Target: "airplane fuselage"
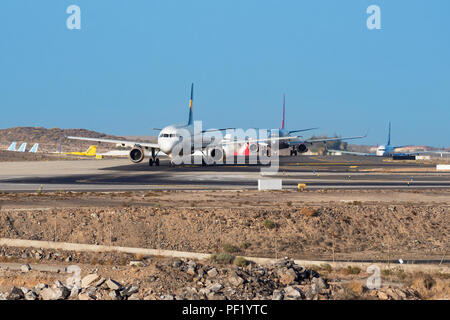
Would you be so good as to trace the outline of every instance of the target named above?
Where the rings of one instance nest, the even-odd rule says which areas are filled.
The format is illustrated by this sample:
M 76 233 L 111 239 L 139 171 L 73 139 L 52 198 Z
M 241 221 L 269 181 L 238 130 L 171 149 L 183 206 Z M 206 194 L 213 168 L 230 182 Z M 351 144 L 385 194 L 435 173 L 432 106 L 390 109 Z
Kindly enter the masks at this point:
M 396 149 L 389 145 L 382 145 L 378 147 L 376 151 L 376 155 L 379 156 L 383 157 L 390 156 L 394 153 L 395 150 Z

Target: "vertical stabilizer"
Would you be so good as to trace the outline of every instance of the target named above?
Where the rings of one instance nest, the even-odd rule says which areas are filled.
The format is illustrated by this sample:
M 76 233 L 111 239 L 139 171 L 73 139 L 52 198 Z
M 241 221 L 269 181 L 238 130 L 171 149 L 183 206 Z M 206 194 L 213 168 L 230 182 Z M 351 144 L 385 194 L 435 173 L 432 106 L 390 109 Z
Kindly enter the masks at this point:
M 92 145 L 87 149 L 86 154 L 88 156 L 95 156 L 96 154 L 97 147 L 96 145 Z
M 25 152 L 25 151 L 27 144 L 25 141 L 23 144 L 22 142 L 22 144 L 17 151 L 18 152 Z
M 7 150 L 10 151 L 14 151 L 16 150 L 16 146 L 17 142 L 12 142 L 10 146 L 9 146 Z
M 390 145 L 391 137 L 391 122 L 389 122 L 389 127 L 388 138 L 387 145 Z
M 37 153 L 39 144 L 37 143 L 35 143 L 29 151 L 31 153 Z
M 194 85 L 192 82 L 191 87 L 191 91 L 189 103 L 189 114 L 188 125 L 192 125 L 193 123 L 193 91 Z
M 285 94 L 283 94 L 283 102 L 282 113 L 282 117 L 281 128 L 279 129 L 283 130 L 285 127 Z

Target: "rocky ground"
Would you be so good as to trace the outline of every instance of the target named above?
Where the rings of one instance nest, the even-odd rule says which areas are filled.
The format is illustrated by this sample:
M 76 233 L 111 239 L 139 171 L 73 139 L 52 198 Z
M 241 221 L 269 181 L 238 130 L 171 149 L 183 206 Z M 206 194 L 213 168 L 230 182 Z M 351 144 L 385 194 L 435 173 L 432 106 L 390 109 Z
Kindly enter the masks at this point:
M 355 267 L 335 269 L 326 264 L 315 266 L 297 266 L 289 259 L 270 266 L 252 265 L 239 256 L 250 256 L 277 258 L 284 257 L 313 260 L 358 260 L 382 261 L 402 259 L 408 263 L 413 260 L 430 260 L 447 262 L 448 239 L 449 190 L 429 191 L 420 192 L 377 191 L 365 192 L 357 191 L 277 192 L 259 193 L 254 191 L 230 192 L 152 192 L 84 193 L 0 194 L 0 237 L 22 239 L 56 241 L 201 252 L 212 254 L 209 261 L 178 260 L 159 257 L 146 257 L 114 253 L 89 253 L 23 248 L 0 247 L 0 299 L 252 299 L 450 299 L 450 281 L 448 273 L 413 273 L 381 264 L 381 289 L 367 288 L 367 279 L 373 274 Z M 72 264 L 81 268 L 80 283 L 67 270 Z M 38 266 L 50 267 L 55 265 L 59 267 L 61 272 L 43 271 Z
M 215 193 L 185 192 L 186 197 L 180 199 L 177 192 L 132 192 L 126 193 L 106 193 L 93 199 L 88 195 L 78 195 L 71 193 L 56 193 L 41 195 L 20 195 L 8 194 L 0 195 L 0 201 L 3 205 L 0 217 L 0 237 L 148 248 L 214 253 L 226 245 L 231 245 L 239 255 L 275 258 L 286 256 L 298 259 L 322 260 L 384 260 L 389 259 L 418 260 L 439 260 L 444 257 L 449 244 L 450 229 L 447 221 L 450 214 L 450 208 L 447 203 L 353 201 L 349 202 L 314 202 L 305 200 L 315 197 L 317 193 L 307 193 L 305 199 L 299 198 L 299 192 L 265 194 L 256 200 L 255 192 L 234 192 L 224 196 L 219 192 Z M 425 195 L 410 193 L 411 197 L 422 201 Z M 50 199 L 50 205 L 41 199 Z M 66 207 L 69 202 L 73 207 Z M 445 192 L 442 197 L 449 196 Z M 381 197 L 380 191 L 376 196 Z
M 202 262 L 184 259 L 167 259 L 155 257 L 147 257 L 137 261 L 132 260 L 123 266 L 88 265 L 66 266 L 65 272 L 55 273 L 35 271 L 27 264 L 22 265 L 20 271 L 0 270 L 0 299 L 17 300 L 59 300 L 63 299 L 94 300 L 191 300 L 205 299 L 210 300 L 268 300 L 300 300 L 379 299 L 386 300 L 413 299 L 450 299 L 448 275 L 407 274 L 399 271 L 392 272 L 387 282 L 387 275 L 383 277 L 382 287 L 378 289 L 369 289 L 366 284 L 367 274 L 360 270 L 347 269 L 333 271 L 326 265 L 315 268 L 307 268 L 295 264 L 292 260 L 286 259 L 279 260 L 276 264 L 268 266 L 249 264 L 244 260 L 236 258 L 233 264 L 222 264 L 212 261 Z M 81 271 L 78 278 L 76 270 L 79 266 Z

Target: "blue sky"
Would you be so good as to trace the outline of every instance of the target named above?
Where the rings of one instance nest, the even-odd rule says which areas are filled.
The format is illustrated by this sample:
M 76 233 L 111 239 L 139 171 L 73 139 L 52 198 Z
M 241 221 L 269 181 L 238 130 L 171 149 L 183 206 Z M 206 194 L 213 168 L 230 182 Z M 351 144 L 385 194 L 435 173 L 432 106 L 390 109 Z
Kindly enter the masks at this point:
M 195 83 L 194 118 L 204 122 L 204 127 L 243 127 L 279 128 L 281 120 L 282 93 L 286 93 L 287 127 L 294 129 L 318 126 L 317 134 L 359 135 L 369 130 L 369 137 L 362 142 L 368 144 L 385 143 L 389 119 L 393 126 L 392 144 L 424 144 L 439 146 L 450 146 L 450 0 L 398 0 L 392 1 L 370 0 L 269 1 L 265 0 L 139 0 L 127 1 L 49 0 L 45 1 L 3 0 L 0 5 L 0 128 L 16 126 L 35 126 L 91 129 L 118 135 L 149 135 L 151 128 L 187 121 L 189 88 L 191 82 Z M 71 3 L 81 7 L 81 30 L 70 30 L 66 28 L 67 8 Z M 367 30 L 367 6 L 377 4 L 381 9 L 381 30 Z

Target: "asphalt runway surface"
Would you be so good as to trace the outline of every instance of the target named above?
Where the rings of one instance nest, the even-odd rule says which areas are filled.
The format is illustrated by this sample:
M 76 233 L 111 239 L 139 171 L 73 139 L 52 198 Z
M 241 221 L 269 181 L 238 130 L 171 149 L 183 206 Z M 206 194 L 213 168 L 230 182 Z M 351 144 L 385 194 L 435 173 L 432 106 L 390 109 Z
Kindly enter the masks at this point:
M 135 165 L 127 159 L 82 160 L 0 162 L 0 192 L 73 191 L 118 191 L 141 190 L 185 190 L 257 189 L 259 179 L 282 179 L 283 189 L 297 189 L 298 184 L 305 184 L 308 189 L 340 188 L 345 189 L 423 189 L 450 188 L 450 172 L 435 172 L 436 164 L 408 161 L 395 161 L 379 158 L 352 156 L 308 156 L 300 155 L 296 157 L 280 157 L 279 162 L 274 162 L 280 167 L 274 174 L 264 173 L 261 170 L 268 170 L 269 166 L 241 164 L 204 166 L 194 165 L 170 166 L 168 160 L 161 159 L 161 165 L 149 167 L 147 160 Z

